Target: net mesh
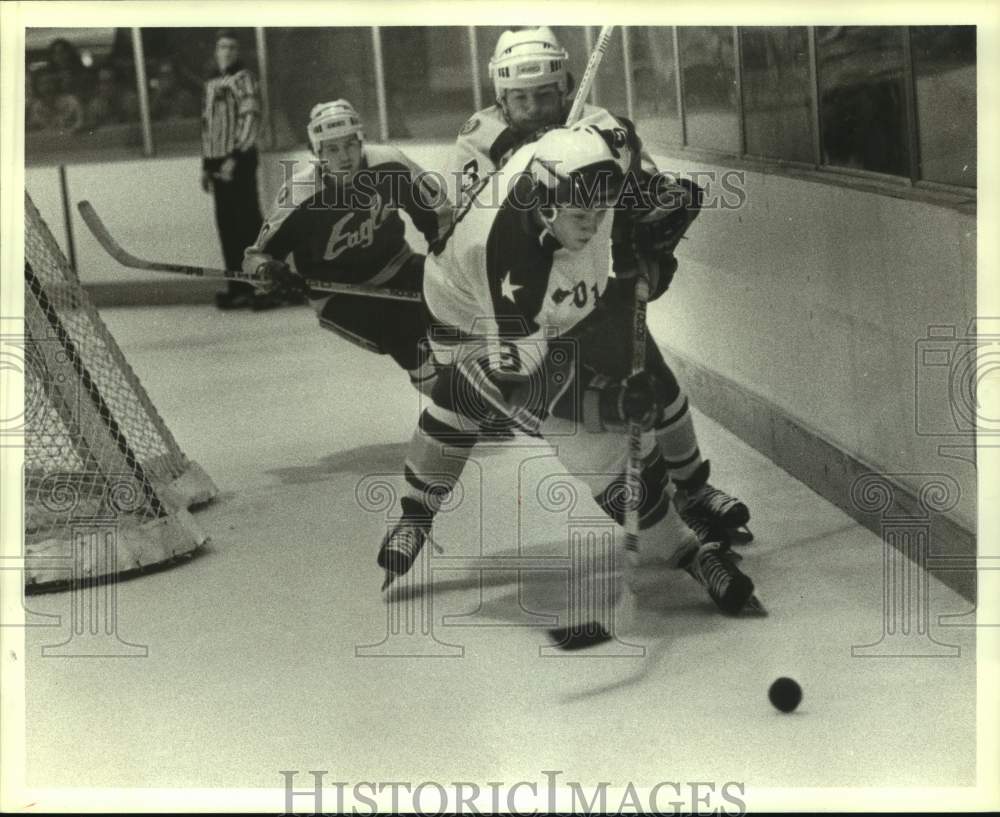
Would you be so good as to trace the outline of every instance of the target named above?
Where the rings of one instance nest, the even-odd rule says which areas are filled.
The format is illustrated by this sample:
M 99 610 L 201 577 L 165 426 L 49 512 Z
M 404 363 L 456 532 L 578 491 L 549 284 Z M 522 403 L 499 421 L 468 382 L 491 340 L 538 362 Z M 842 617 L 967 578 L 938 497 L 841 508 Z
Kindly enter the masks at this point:
M 184 455 L 96 310 L 30 198 L 25 196 L 25 342 L 24 347 L 25 529 L 29 560 L 33 552 L 52 552 L 53 542 L 71 543 L 73 525 L 101 519 L 120 528 L 138 529 L 210 499 L 218 492 L 207 475 Z M 142 564 L 147 564 L 151 553 L 143 553 Z

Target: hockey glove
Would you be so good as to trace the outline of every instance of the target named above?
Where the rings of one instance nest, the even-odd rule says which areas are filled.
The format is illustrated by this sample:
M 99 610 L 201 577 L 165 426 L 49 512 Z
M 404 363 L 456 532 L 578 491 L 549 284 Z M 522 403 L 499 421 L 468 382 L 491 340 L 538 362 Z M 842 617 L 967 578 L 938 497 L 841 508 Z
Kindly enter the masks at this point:
M 699 186 L 685 179 L 670 181 L 660 174 L 649 179 L 642 194 L 646 207 L 632 213 L 630 218 L 615 230 L 612 252 L 615 272 L 619 278 L 628 279 L 638 275 L 638 258 L 643 256 L 650 271 L 650 301 L 660 297 L 669 287 L 677 268 L 674 250 L 698 214 L 703 192 Z
M 299 293 L 305 294 L 307 290 L 304 280 L 285 263 L 277 260 L 269 260 L 260 264 L 256 269 L 256 274 L 262 279 L 260 284 L 254 284 L 267 293 L 278 291 L 282 292 Z
M 622 380 L 613 380 L 602 375 L 595 375 L 586 388 L 584 399 L 584 417 L 586 426 L 590 431 L 613 430 L 624 430 L 630 422 L 637 422 L 644 432 L 651 429 L 665 406 L 666 391 L 665 384 L 651 372 L 643 372 Z M 595 414 L 600 425 L 594 425 Z
M 634 219 L 632 240 L 637 251 L 646 253 L 650 258 L 672 253 L 700 211 L 703 191 L 699 186 L 686 179 L 668 180 L 661 174 L 651 179 L 646 196 L 649 207 Z

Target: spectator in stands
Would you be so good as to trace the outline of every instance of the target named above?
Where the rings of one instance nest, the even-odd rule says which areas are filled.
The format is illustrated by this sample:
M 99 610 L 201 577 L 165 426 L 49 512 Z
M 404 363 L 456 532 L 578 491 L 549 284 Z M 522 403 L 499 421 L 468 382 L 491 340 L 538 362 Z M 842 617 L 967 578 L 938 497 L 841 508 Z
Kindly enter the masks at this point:
M 150 104 L 152 118 L 157 121 L 188 118 L 198 116 L 199 106 L 197 97 L 179 83 L 175 65 L 170 61 L 164 61 L 160 63 L 152 90 Z
M 82 130 L 85 124 L 84 108 L 77 91 L 78 80 L 70 69 L 62 68 L 55 72 L 58 91 L 55 102 L 57 113 L 57 121 L 59 129 L 66 132 L 76 133 Z
M 88 71 L 77 49 L 67 40 L 63 38 L 58 38 L 49 43 L 47 58 L 47 69 L 59 75 L 63 93 L 73 95 L 79 98 L 87 94 L 91 84 L 88 80 Z
M 84 127 L 84 112 L 81 104 L 74 94 L 62 92 L 63 83 L 70 83 L 66 77 L 49 70 L 44 70 L 36 73 L 34 77 L 35 87 L 34 99 L 26 113 L 27 126 L 28 130 L 40 130 L 64 133 L 76 133 Z
M 138 100 L 135 91 L 117 81 L 114 70 L 106 66 L 99 69 L 95 94 L 89 102 L 86 110 L 88 126 L 93 127 L 139 121 Z

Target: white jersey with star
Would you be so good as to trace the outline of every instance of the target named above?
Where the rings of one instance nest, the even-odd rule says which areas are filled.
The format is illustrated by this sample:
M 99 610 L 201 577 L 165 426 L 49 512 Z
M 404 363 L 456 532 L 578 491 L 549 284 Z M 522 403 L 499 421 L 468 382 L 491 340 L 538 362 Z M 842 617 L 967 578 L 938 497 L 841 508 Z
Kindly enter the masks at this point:
M 528 375 L 540 367 L 548 340 L 562 335 L 590 314 L 606 288 L 611 268 L 611 239 L 614 211 L 609 210 L 594 236 L 580 252 L 567 251 L 534 219 L 534 213 L 516 205 L 518 201 L 527 201 L 531 180 L 523 173 L 535 152 L 534 143 L 520 148 L 459 215 L 453 232 L 441 253 L 426 260 L 424 284 L 425 301 L 437 325 L 431 332 L 436 346 L 470 340 L 481 346 L 483 337 L 491 343 L 491 359 L 500 361 L 504 376 Z

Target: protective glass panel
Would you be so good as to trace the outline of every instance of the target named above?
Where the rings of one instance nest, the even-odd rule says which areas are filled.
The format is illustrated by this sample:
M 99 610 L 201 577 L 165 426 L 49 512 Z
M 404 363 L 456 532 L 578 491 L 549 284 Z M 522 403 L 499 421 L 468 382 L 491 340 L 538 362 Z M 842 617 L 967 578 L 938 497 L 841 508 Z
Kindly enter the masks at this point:
M 813 120 L 811 104 L 812 91 L 810 82 L 808 32 L 805 27 L 754 27 L 740 29 L 743 105 L 747 153 L 755 156 L 804 162 L 813 162 Z
M 911 49 L 917 101 L 917 119 L 920 149 L 921 179 L 970 187 L 976 187 L 977 116 L 976 95 L 976 30 L 974 26 L 911 27 Z
M 679 146 L 682 142 L 681 122 L 678 115 L 677 94 L 677 78 L 672 27 L 629 28 L 633 86 L 633 114 L 637 129 L 644 142 L 652 149 Z
M 616 26 L 596 76 L 597 95 L 596 102 L 615 115 L 628 116 L 624 67 L 624 55 L 621 26 Z M 596 26 L 592 31 L 595 44 L 601 29 Z
M 366 138 L 370 141 L 379 141 L 380 131 L 371 27 L 340 27 L 336 28 L 268 28 L 265 33 L 268 53 L 268 74 L 270 85 L 271 124 L 276 147 L 308 146 L 307 129 L 310 108 L 317 103 L 343 98 L 351 102 L 364 121 Z
M 465 27 L 440 26 L 436 27 L 382 27 L 381 31 L 390 139 L 453 139 L 463 123 L 473 111 L 474 98 L 468 32 Z
M 687 144 L 692 147 L 740 153 L 740 146 L 734 53 L 733 29 L 729 27 L 678 27 L 686 137 Z
M 874 26 L 870 27 L 818 27 L 816 31 L 823 163 L 832 166 L 854 168 L 904 176 L 909 175 L 909 153 L 906 135 L 905 90 L 903 67 L 903 33 L 901 27 Z
M 183 149 L 201 151 L 201 111 L 203 87 L 206 80 L 218 71 L 214 55 L 218 28 L 145 28 L 142 34 L 154 144 L 158 154 Z M 259 69 L 253 28 L 231 29 L 239 44 L 239 60 L 259 79 Z
M 31 28 L 26 30 L 25 49 L 25 102 L 26 158 L 28 163 L 61 162 L 138 156 L 143 152 L 131 30 L 127 28 L 83 28 L 69 29 Z

